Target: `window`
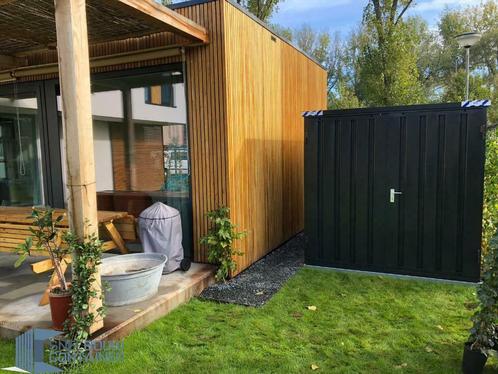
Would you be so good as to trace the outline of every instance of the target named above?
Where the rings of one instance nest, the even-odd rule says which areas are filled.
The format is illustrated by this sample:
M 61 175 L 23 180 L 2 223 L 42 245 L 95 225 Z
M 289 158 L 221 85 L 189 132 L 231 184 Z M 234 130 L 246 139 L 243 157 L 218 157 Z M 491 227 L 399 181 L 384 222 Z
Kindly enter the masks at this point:
M 145 103 L 152 105 L 158 105 L 168 107 L 175 107 L 174 98 L 174 89 L 173 84 L 164 84 L 160 86 L 150 86 L 145 88 Z

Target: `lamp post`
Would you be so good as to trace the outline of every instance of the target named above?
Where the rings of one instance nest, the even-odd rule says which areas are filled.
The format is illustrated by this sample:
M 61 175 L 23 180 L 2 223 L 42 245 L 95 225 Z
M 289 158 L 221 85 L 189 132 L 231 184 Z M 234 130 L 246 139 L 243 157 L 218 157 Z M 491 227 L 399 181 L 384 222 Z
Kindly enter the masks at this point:
M 466 91 L 465 100 L 469 100 L 470 78 L 470 48 L 480 40 L 481 34 L 477 32 L 468 32 L 457 35 L 455 38 L 459 45 L 461 47 L 465 48 L 466 52 Z

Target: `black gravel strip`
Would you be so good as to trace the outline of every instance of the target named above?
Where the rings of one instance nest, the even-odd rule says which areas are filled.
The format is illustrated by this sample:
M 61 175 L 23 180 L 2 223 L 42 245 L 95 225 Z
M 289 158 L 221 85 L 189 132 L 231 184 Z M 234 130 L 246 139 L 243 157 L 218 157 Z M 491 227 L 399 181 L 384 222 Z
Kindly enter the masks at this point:
M 293 276 L 304 263 L 304 248 L 305 246 L 304 235 L 300 233 L 282 245 L 226 283 L 215 284 L 205 289 L 200 296 L 203 299 L 249 306 L 263 306 L 282 287 L 289 278 Z

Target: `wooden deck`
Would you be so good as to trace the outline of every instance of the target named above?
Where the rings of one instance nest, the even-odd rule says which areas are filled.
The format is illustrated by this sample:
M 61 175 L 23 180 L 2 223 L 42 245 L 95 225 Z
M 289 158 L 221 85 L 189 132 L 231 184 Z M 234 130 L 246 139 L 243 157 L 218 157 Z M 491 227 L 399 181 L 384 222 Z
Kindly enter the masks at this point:
M 146 301 L 127 306 L 108 308 L 108 314 L 104 321 L 104 328 L 98 331 L 93 338 L 97 340 L 115 340 L 123 338 L 132 332 L 143 328 L 155 320 L 167 314 L 178 306 L 186 302 L 191 298 L 198 295 L 201 291 L 214 281 L 214 266 L 194 263 L 189 271 L 185 273 L 178 271 L 162 277 L 158 294 L 153 298 Z M 12 255 L 1 255 L 0 260 L 0 337 L 10 339 L 33 327 L 50 328 L 51 320 L 49 306 L 39 306 L 38 302 L 44 290 L 47 280 L 46 275 L 32 273 L 27 263 L 17 270 L 13 266 L 16 256 Z

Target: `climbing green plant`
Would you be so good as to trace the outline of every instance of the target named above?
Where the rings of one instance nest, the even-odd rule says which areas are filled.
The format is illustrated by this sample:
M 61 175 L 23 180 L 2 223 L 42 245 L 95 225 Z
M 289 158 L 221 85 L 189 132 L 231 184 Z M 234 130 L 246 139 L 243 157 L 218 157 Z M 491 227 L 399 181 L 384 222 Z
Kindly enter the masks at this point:
M 66 324 L 66 333 L 69 339 L 78 341 L 87 339 L 89 329 L 94 322 L 99 318 L 103 318 L 105 311 L 105 307 L 101 305 L 95 312 L 91 312 L 90 300 L 95 299 L 101 299 L 103 304 L 103 292 L 99 292 L 93 287 L 98 271 L 98 267 L 102 261 L 103 244 L 94 233 L 83 240 L 71 232 L 64 234 L 64 240 L 72 250 L 74 254 L 72 266 L 73 276 L 72 282 L 73 286 L 71 314 L 73 321 Z
M 244 254 L 233 247 L 233 242 L 246 236 L 246 232 L 236 232 L 236 226 L 230 221 L 230 211 L 228 207 L 221 207 L 217 209 L 209 212 L 208 211 L 207 216 L 212 225 L 207 235 L 200 239 L 201 244 L 206 245 L 208 249 L 208 260 L 219 266 L 215 277 L 217 281 L 226 281 L 232 272 L 236 269 L 237 265 L 234 260 L 234 256 L 239 256 Z
M 102 260 L 103 243 L 94 234 L 82 239 L 70 232 L 64 234 L 63 239 L 73 254 L 72 271 L 73 276 L 72 283 L 72 303 L 70 313 L 71 318 L 65 322 L 65 339 L 71 342 L 69 352 L 64 352 L 72 358 L 64 369 L 72 368 L 83 362 L 88 354 L 88 349 L 85 343 L 89 336 L 89 331 L 94 322 L 105 317 L 106 309 L 104 305 L 104 293 L 105 285 L 103 291 L 97 291 L 93 285 L 97 280 L 98 268 Z M 102 306 L 92 311 L 91 300 L 98 300 L 99 298 L 102 302 Z
M 498 225 L 498 136 L 497 129 L 488 130 L 486 141 L 486 158 L 484 184 L 484 195 L 483 218 L 482 226 L 483 230 L 481 249 L 483 259 L 489 250 L 490 242 L 492 238 L 496 233 Z
M 71 253 L 71 249 L 64 245 L 62 238 L 64 230 L 59 225 L 64 218 L 64 215 L 56 215 L 53 208 L 41 209 L 33 208 L 31 214 L 28 218 L 33 222 L 29 228 L 31 235 L 26 238 L 24 242 L 17 247 L 17 253 L 19 257 L 15 263 L 16 268 L 20 266 L 30 255 L 37 255 L 32 252 L 46 252 L 49 256 L 58 278 L 59 286 L 50 291 L 61 293 L 70 292 L 70 285 L 66 279 L 63 266 L 67 256 Z
M 495 237 L 490 240 L 486 253 L 483 258 L 482 273 L 482 281 L 477 288 L 477 297 L 479 301 L 479 305 L 472 318 L 473 325 L 470 331 L 469 343 L 471 344 L 471 349 L 478 350 L 487 355 L 489 349 L 495 349 L 498 341 L 497 326 L 498 304 L 498 294 L 496 290 L 498 290 L 498 253 L 497 238 Z

